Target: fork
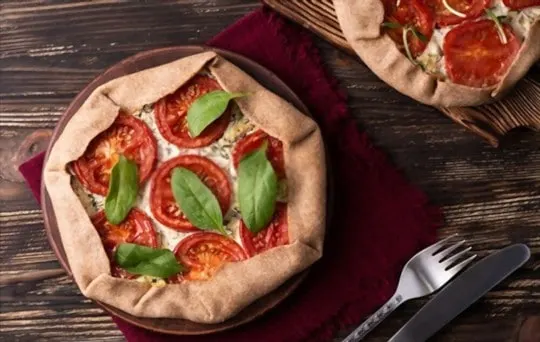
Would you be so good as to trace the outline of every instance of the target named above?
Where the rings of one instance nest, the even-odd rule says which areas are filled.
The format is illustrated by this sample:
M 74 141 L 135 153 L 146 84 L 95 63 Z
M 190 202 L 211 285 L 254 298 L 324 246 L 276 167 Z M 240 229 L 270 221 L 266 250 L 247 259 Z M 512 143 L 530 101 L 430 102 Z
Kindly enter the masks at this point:
M 450 280 L 470 263 L 476 256 L 476 254 L 469 257 L 459 263 L 454 263 L 471 250 L 471 247 L 465 248 L 451 256 L 449 255 L 465 244 L 466 240 L 460 241 L 446 248 L 442 249 L 448 241 L 457 236 L 457 233 L 430 246 L 419 252 L 410 259 L 404 267 L 402 271 L 397 289 L 393 296 L 378 310 L 343 340 L 343 342 L 356 342 L 362 339 L 400 305 L 408 300 L 425 296 L 431 294 L 444 286 Z

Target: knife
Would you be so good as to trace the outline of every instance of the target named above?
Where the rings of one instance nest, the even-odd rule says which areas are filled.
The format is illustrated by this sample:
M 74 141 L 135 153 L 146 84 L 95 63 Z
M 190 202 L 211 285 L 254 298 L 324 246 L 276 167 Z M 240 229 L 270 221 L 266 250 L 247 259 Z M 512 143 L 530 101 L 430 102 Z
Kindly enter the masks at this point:
M 514 244 L 490 255 L 479 261 L 465 271 L 440 291 L 407 322 L 388 342 L 420 342 L 424 341 L 433 335 L 445 325 L 484 295 L 495 286 L 524 264 L 530 258 L 530 249 L 524 244 Z

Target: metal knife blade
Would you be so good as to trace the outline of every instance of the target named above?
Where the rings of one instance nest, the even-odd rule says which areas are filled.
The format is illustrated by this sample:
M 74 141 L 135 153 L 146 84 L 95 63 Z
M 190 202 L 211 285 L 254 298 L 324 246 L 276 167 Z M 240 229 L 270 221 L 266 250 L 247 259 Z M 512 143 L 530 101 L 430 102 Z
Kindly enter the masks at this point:
M 459 314 L 484 295 L 496 285 L 524 264 L 530 258 L 530 250 L 525 244 L 514 244 L 490 255 L 481 260 L 466 270 L 438 293 L 409 320 L 388 342 L 422 342 L 429 338 Z

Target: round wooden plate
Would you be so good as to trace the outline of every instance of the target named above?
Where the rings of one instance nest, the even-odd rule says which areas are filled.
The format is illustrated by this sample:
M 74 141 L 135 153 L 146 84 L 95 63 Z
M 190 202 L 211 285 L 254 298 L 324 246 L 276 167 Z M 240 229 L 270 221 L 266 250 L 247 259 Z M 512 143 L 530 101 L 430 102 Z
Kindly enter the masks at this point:
M 170 62 L 180 58 L 210 50 L 215 51 L 248 73 L 267 88 L 293 104 L 304 113 L 308 113 L 307 108 L 287 85 L 282 82 L 276 75 L 260 65 L 240 55 L 224 50 L 200 46 L 180 46 L 168 48 L 158 49 L 140 53 L 121 61 L 100 75 L 79 93 L 69 106 L 56 127 L 44 160 L 47 160 L 52 146 L 65 127 L 67 123 L 95 88 L 102 84 L 119 77 Z M 140 327 L 159 332 L 178 335 L 197 335 L 217 332 L 232 328 L 248 322 L 258 317 L 279 303 L 292 293 L 306 276 L 307 270 L 290 279 L 271 293 L 259 299 L 232 318 L 222 323 L 216 324 L 202 324 L 180 319 L 166 319 L 140 318 L 100 302 L 95 302 L 112 314 Z M 41 200 L 45 226 L 49 242 L 63 268 L 64 268 L 71 277 L 71 271 L 64 251 L 54 213 L 47 191 L 42 181 L 41 188 Z

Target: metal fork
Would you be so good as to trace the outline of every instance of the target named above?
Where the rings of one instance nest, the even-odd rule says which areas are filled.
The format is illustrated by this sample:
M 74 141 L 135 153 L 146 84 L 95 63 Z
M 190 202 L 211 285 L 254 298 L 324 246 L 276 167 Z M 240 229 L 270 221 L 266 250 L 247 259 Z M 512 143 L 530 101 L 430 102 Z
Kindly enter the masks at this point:
M 454 238 L 457 234 L 453 235 L 430 246 L 419 252 L 409 260 L 402 270 L 397 290 L 394 294 L 386 303 L 343 340 L 343 342 L 356 342 L 362 339 L 400 305 L 408 300 L 428 295 L 436 291 L 442 287 L 473 260 L 477 254 L 471 256 L 459 263 L 454 263 L 466 254 L 472 247 L 465 248 L 451 256 L 449 255 L 465 244 L 465 240 L 460 241 L 442 250 L 441 249 L 450 239 Z

